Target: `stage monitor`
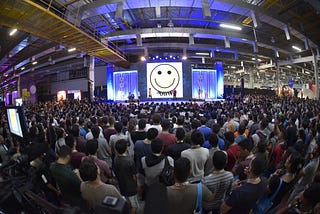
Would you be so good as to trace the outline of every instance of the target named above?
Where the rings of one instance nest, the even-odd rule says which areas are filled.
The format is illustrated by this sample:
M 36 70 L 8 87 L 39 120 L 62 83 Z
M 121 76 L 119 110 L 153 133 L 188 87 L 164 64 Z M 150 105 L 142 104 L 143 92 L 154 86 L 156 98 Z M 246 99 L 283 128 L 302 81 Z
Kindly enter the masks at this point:
M 173 98 L 173 91 L 176 90 L 176 98 L 183 98 L 183 81 L 182 62 L 162 62 L 160 63 L 147 63 L 147 97 L 158 98 Z
M 7 118 L 9 126 L 10 132 L 13 135 L 22 138 L 26 138 L 27 131 L 27 127 L 26 120 L 23 107 L 21 106 L 7 106 L 6 109 Z

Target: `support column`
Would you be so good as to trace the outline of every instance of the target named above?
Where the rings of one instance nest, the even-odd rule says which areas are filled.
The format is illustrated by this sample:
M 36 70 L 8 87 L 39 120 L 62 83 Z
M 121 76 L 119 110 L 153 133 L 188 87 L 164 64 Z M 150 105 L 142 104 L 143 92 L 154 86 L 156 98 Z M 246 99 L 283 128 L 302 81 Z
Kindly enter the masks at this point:
M 114 93 L 113 78 L 114 66 L 113 64 L 109 64 L 107 65 L 106 76 L 106 83 L 107 87 L 106 100 L 111 101 L 115 100 L 114 99 Z
M 94 95 L 94 56 L 90 56 L 89 59 L 89 65 L 88 80 L 88 84 L 89 100 L 92 101 L 93 101 Z
M 278 62 L 278 59 L 276 62 L 276 79 L 277 93 L 279 96 L 280 92 L 280 88 L 279 90 L 280 86 L 280 66 Z
M 249 72 L 249 88 L 252 89 L 254 88 L 254 78 L 253 71 L 252 68 Z
M 17 89 L 18 95 L 17 93 L 18 98 L 21 98 L 21 88 L 20 84 L 21 80 L 21 76 L 19 74 L 18 76 L 17 85 Z
M 318 63 L 317 55 L 315 54 L 313 54 L 313 62 L 314 72 L 315 82 L 316 88 L 315 95 L 317 100 L 319 100 L 319 85 L 318 74 L 319 70 Z

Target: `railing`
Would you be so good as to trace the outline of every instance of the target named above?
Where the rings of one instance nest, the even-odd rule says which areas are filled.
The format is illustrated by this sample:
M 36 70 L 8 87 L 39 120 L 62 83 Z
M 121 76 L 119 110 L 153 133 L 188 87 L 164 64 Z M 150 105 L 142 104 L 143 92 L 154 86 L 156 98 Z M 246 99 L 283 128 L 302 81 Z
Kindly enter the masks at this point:
M 59 1 L 55 0 L 33 0 L 33 2 L 34 2 L 46 9 L 52 12 L 66 21 L 67 21 L 75 27 L 81 30 L 87 34 L 89 36 L 94 39 L 98 42 L 106 46 L 110 49 L 118 54 L 125 59 L 126 59 L 125 53 L 121 51 L 114 43 L 103 38 L 102 37 L 98 31 L 90 26 L 90 22 L 87 20 L 81 20 L 80 13 L 79 15 L 81 5 L 81 1 L 78 2 L 78 7 L 77 5 L 76 12 L 70 9 L 64 5 Z

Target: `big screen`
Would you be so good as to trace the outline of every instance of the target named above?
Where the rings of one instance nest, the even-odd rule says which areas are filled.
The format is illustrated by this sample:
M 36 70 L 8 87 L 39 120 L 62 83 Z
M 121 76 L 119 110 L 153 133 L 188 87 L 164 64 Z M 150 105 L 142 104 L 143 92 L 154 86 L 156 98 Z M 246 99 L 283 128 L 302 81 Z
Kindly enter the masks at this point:
M 153 96 L 151 98 L 173 98 L 173 91 L 176 90 L 176 97 L 183 97 L 183 81 L 182 62 L 164 62 L 162 63 L 147 63 L 147 97 Z
M 11 133 L 20 137 L 23 138 L 23 133 L 21 125 L 21 123 L 19 115 L 18 108 L 7 108 L 7 115 L 10 131 Z

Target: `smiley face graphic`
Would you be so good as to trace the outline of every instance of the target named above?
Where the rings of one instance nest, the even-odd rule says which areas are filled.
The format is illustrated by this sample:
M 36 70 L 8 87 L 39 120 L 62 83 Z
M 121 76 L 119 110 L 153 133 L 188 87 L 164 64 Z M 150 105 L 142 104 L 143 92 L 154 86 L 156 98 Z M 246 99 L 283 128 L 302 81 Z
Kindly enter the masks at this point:
M 159 92 L 164 92 L 164 93 L 173 91 L 179 84 L 180 80 L 180 76 L 178 70 L 173 66 L 169 64 L 161 64 L 157 66 L 151 71 L 150 78 L 150 82 L 153 88 Z

